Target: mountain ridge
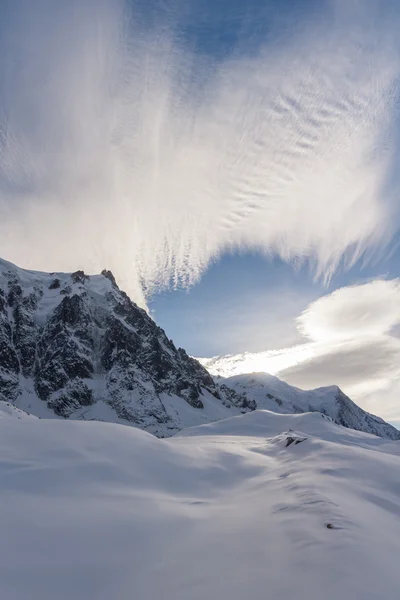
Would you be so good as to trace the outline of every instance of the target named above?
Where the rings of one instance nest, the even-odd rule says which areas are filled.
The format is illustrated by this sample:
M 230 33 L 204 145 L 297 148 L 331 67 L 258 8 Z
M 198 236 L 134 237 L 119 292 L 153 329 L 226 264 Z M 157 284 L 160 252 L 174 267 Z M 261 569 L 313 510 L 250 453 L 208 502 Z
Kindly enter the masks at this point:
M 255 403 L 215 383 L 207 371 L 181 348 L 177 348 L 161 328 L 118 287 L 111 273 L 105 270 L 99 275 L 88 276 L 82 270 L 71 274 L 26 271 L 4 261 L 0 261 L 0 399 L 11 402 L 23 410 L 42 416 L 107 420 L 132 424 L 160 436 L 171 435 L 184 427 L 228 416 L 230 408 L 235 414 L 255 408 Z
M 336 385 L 307 390 L 303 390 L 290 385 L 276 377 L 265 373 L 252 373 L 229 377 L 221 380 L 227 385 L 239 393 L 243 393 L 255 400 L 259 409 L 264 409 L 283 414 L 292 414 L 310 412 L 320 412 L 332 418 L 337 424 L 360 431 L 364 431 L 393 440 L 400 440 L 400 431 L 380 418 L 364 410 L 355 403 Z
M 81 271 L 70 273 L 46 273 L 22 269 L 4 260 L 0 260 L 0 399 L 36 416 L 43 417 L 107 421 L 133 425 L 161 437 L 171 436 L 185 428 L 216 421 L 260 408 L 283 412 L 322 411 L 345 426 L 392 439 L 400 439 L 400 432 L 380 419 L 363 411 L 337 388 L 332 388 L 325 404 L 315 401 L 319 391 L 313 392 L 312 402 L 299 400 L 308 394 L 264 373 L 262 386 L 257 390 L 246 375 L 239 382 L 233 378 L 216 381 L 199 361 L 189 356 L 184 349 L 176 347 L 161 328 L 119 288 L 111 272 L 104 269 L 100 275 L 88 275 Z M 292 394 L 297 394 L 296 402 L 289 400 Z

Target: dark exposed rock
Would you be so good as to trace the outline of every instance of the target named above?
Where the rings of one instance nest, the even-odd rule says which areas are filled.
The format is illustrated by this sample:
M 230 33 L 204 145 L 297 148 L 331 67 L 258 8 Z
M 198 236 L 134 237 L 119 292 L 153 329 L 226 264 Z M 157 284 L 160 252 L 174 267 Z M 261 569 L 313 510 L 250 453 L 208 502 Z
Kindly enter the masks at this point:
M 19 392 L 19 382 L 18 377 L 14 374 L 9 375 L 0 370 L 0 400 L 14 402 L 18 396 Z
M 81 320 L 83 315 L 86 316 L 83 312 L 83 301 L 82 296 L 75 295 L 71 297 L 67 295 L 55 309 L 53 321 L 63 323 L 72 327 L 76 325 Z
M 283 405 L 283 401 L 279 398 L 278 398 L 272 394 L 267 392 L 266 397 L 267 398 L 275 401 L 278 406 L 282 406 Z
M 307 438 L 303 437 L 304 438 L 299 437 L 289 436 L 286 438 L 286 442 L 285 447 L 289 447 L 290 445 L 294 443 L 296 445 L 302 442 L 306 441 Z
M 113 285 L 113 286 L 117 287 L 117 284 L 114 276 L 112 272 L 108 270 L 104 269 L 101 272 L 101 274 L 105 277 L 110 280 Z
M 223 391 L 225 395 L 232 403 L 232 404 L 246 412 L 249 410 L 255 410 L 257 407 L 255 400 L 247 398 L 246 394 L 240 394 L 234 390 L 228 387 L 224 383 L 219 386 L 222 391 Z
M 34 366 L 36 349 L 36 324 L 34 318 L 34 314 L 37 307 L 37 299 L 35 294 L 31 293 L 30 295 L 22 298 L 15 306 L 13 312 L 14 325 L 13 330 L 13 344 L 18 357 L 23 376 L 29 376 Z
M 31 382 L 31 393 L 36 392 L 38 398 L 59 417 L 83 417 L 93 404 L 101 401 L 119 418 L 161 436 L 172 435 L 185 425 L 179 414 L 179 409 L 167 410 L 164 404 L 166 399 L 173 398 L 197 412 L 205 411 L 205 396 L 212 398 L 230 408 L 244 412 L 255 409 L 257 403 L 224 386 L 218 386 L 206 370 L 182 349 L 177 349 L 161 328 L 118 287 L 111 272 L 103 271 L 101 280 L 97 275 L 95 289 L 91 287 L 91 279 L 80 270 L 70 275 L 49 275 L 29 272 L 7 265 L 7 270 L 2 272 L 0 260 L 0 398 L 14 402 L 18 398 L 26 381 Z M 59 288 L 61 294 L 46 293 Z
M 28 399 L 40 405 L 39 414 L 48 409 L 58 416 L 66 418 L 104 418 L 108 420 L 123 420 L 161 436 L 172 435 L 183 427 L 213 419 L 215 414 L 228 416 L 254 410 L 258 406 L 250 391 L 242 388 L 235 390 L 225 384 L 218 385 L 204 367 L 181 348 L 177 348 L 160 327 L 119 288 L 110 272 L 90 278 L 81 271 L 57 276 L 25 271 L 0 260 L 0 399 L 18 404 L 26 391 Z M 362 410 L 337 388 L 332 387 L 335 407 L 328 414 L 340 424 L 393 439 L 400 439 L 400 432 L 378 418 Z M 319 408 L 310 403 L 290 401 L 290 411 L 325 410 L 324 405 Z M 280 412 L 285 408 L 285 396 L 279 393 L 279 398 L 269 392 L 262 395 L 262 400 L 269 399 Z M 295 396 L 305 392 L 297 390 Z M 294 440 L 288 445 L 302 441 Z
M 93 392 L 84 382 L 78 379 L 73 379 L 68 381 L 66 387 L 58 394 L 54 394 L 51 400 L 46 404 L 49 408 L 53 409 L 56 414 L 65 418 L 68 418 L 72 413 L 80 408 L 92 405 L 94 403 Z
M 8 304 L 10 307 L 14 307 L 18 301 L 22 298 L 23 292 L 21 287 L 15 280 L 10 282 L 9 286 L 8 299 L 7 297 Z
M 51 290 L 60 288 L 60 286 L 61 284 L 59 279 L 57 278 L 53 280 L 49 286 L 49 290 L 50 288 Z
M 71 278 L 74 283 L 78 283 L 85 284 L 88 280 L 89 282 L 90 277 L 83 272 L 82 270 L 79 270 L 71 274 Z
M 7 326 L 4 326 L 5 331 L 3 331 L 0 340 L 0 367 L 9 372 L 14 373 L 19 373 L 19 363 L 17 355 L 14 348 L 11 344 L 11 329 L 7 323 Z

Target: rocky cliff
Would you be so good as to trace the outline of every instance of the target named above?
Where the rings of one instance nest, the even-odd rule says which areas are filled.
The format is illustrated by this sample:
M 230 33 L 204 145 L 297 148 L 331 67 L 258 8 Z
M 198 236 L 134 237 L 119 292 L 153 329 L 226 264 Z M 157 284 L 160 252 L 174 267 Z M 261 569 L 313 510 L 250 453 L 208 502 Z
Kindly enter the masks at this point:
M 66 418 L 96 419 L 129 423 L 160 436 L 171 435 L 184 427 L 221 418 L 254 409 L 255 401 L 215 383 L 207 371 L 181 348 L 177 348 L 146 312 L 133 303 L 125 293 L 119 289 L 111 273 L 104 270 L 101 275 L 89 276 L 80 271 L 70 274 L 53 273 L 49 274 L 23 270 L 5 261 L 0 261 L 0 398 L 39 416 L 56 416 Z

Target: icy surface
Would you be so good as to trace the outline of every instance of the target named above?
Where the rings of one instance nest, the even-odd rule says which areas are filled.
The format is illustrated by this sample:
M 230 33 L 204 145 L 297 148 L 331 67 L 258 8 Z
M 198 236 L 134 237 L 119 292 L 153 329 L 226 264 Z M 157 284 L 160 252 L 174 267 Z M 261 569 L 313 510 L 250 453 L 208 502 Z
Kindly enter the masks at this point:
M 330 600 L 399 600 L 398 558 L 400 550 L 400 444 L 343 428 L 320 414 L 281 415 L 263 411 L 256 412 L 188 430 L 165 441 L 134 428 L 108 423 L 29 419 L 0 418 L 1 551 L 0 572 L 0 597 L 9 600 L 147 600 L 159 598 L 166 600 L 263 600 L 267 599 Z

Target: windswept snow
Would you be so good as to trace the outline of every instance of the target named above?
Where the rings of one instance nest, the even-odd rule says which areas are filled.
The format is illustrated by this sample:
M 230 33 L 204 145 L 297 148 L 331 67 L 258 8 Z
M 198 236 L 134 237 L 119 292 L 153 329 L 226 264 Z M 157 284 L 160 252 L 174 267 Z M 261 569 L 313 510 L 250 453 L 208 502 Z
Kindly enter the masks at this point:
M 399 600 L 398 558 L 400 551 L 400 444 L 344 428 L 319 413 L 288 415 L 257 411 L 188 430 L 164 441 L 135 428 L 110 423 L 29 419 L 0 419 L 1 544 L 0 597 L 9 600 L 198 600 L 287 600 Z M 288 437 L 303 441 L 286 446 Z

